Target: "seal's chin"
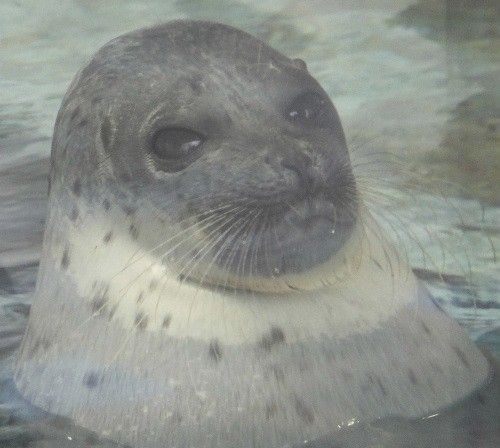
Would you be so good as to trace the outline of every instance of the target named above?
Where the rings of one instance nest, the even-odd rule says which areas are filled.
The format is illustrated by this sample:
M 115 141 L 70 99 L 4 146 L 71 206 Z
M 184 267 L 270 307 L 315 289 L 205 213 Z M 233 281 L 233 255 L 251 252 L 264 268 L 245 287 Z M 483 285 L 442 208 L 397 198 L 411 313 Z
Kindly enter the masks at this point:
M 281 201 L 274 204 L 254 204 L 240 210 L 239 214 L 218 230 L 216 240 L 207 259 L 210 266 L 220 274 L 225 272 L 230 278 L 239 278 L 244 284 L 246 279 L 269 279 L 306 273 L 319 266 L 330 261 L 346 243 L 351 235 L 356 224 L 357 210 L 351 197 L 349 201 L 334 201 L 324 195 L 316 195 L 312 197 L 305 197 L 293 202 Z M 210 272 L 206 272 L 206 278 L 210 277 Z

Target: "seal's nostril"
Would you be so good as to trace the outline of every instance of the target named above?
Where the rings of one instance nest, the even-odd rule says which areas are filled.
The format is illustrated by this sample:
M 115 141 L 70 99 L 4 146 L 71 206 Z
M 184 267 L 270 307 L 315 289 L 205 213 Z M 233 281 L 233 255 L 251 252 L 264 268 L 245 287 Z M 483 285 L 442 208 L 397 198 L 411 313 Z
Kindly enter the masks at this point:
M 286 169 L 294 171 L 302 177 L 306 174 L 309 169 L 311 165 L 311 161 L 309 157 L 303 155 L 295 154 L 290 154 L 281 160 L 281 166 Z
M 286 156 L 281 162 L 281 166 L 285 169 L 292 171 L 297 175 L 304 189 L 308 192 L 314 192 L 321 180 L 318 178 L 317 174 L 313 168 L 313 164 L 311 158 L 307 154 L 301 153 L 295 153 Z

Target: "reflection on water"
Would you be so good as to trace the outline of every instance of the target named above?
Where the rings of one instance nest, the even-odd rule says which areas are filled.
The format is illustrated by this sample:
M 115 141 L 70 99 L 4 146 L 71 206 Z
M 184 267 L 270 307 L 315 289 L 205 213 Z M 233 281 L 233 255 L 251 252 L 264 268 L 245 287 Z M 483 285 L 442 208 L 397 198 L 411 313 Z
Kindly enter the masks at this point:
M 0 5 L 0 266 L 1 327 L 14 331 L 0 348 L 7 360 L 1 366 L 4 377 L 10 375 L 9 357 L 17 345 L 26 317 L 38 261 L 46 204 L 46 180 L 52 128 L 60 101 L 74 73 L 98 47 L 114 36 L 136 28 L 177 18 L 201 18 L 229 23 L 253 33 L 291 57 L 306 59 L 310 71 L 329 92 L 342 118 L 360 176 L 369 178 L 387 194 L 376 199 L 390 220 L 385 224 L 398 241 L 405 238 L 408 255 L 419 276 L 427 283 L 439 302 L 493 350 L 498 350 L 500 335 L 487 332 L 500 326 L 499 271 L 495 249 L 500 239 L 500 143 L 500 6 L 497 0 L 467 1 L 453 0 L 431 1 L 383 0 L 339 2 L 324 0 L 236 1 L 194 0 L 162 1 L 48 0 L 4 1 Z M 1 445 L 20 443 L 18 437 L 26 437 L 26 432 L 0 434 Z
M 500 201 L 500 176 L 498 168 L 500 142 L 500 92 L 498 88 L 499 70 L 499 45 L 500 27 L 498 2 L 494 0 L 465 2 L 457 1 L 438 2 L 428 1 L 419 2 L 398 13 L 393 23 L 416 27 L 426 36 L 442 44 L 447 50 L 449 61 L 449 79 L 457 78 L 466 80 L 477 87 L 477 91 L 460 102 L 452 109 L 439 150 L 429 154 L 429 163 L 435 164 L 434 173 L 444 174 L 457 185 L 456 193 L 467 197 L 478 198 L 486 203 L 498 205 Z

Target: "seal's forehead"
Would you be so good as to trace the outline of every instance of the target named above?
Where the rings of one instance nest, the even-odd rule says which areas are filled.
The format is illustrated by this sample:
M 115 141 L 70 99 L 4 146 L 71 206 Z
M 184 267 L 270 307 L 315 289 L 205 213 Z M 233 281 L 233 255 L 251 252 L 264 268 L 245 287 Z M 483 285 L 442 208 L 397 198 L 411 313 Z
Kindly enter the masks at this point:
M 101 80 L 111 73 L 132 77 L 152 77 L 157 76 L 178 77 L 180 72 L 196 70 L 200 73 L 209 73 L 222 66 L 231 68 L 243 75 L 252 73 L 254 80 L 256 72 L 263 74 L 281 69 L 304 70 L 294 62 L 258 39 L 244 32 L 226 25 L 202 21 L 176 21 L 154 27 L 140 30 L 121 36 L 111 41 L 99 50 L 88 65 L 82 72 L 82 80 L 93 78 L 98 74 Z
M 162 53 L 167 54 L 179 54 L 185 57 L 203 61 L 205 56 L 213 59 L 230 60 L 236 63 L 245 63 L 252 64 L 266 62 L 273 60 L 277 63 L 291 64 L 289 59 L 260 40 L 245 32 L 224 24 L 202 21 L 175 21 L 154 27 L 145 29 L 123 36 L 131 40 L 132 45 L 140 44 L 141 52 L 147 52 L 157 57 Z

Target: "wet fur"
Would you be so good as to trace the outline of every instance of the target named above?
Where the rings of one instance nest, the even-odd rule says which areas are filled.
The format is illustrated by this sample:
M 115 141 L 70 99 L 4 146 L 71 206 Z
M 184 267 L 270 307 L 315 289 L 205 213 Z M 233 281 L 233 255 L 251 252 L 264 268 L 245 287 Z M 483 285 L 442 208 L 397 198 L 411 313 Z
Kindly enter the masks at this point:
M 365 209 L 357 226 L 355 244 L 345 246 L 345 256 L 302 274 L 267 279 L 262 290 L 229 282 L 230 288 L 200 288 L 161 261 L 164 254 L 181 241 L 193 242 L 179 235 L 183 228 L 169 230 L 169 236 L 180 238 L 174 243 L 158 238 L 154 228 L 161 228 L 161 219 L 181 222 L 175 210 L 154 214 L 154 204 L 164 197 L 161 192 L 148 203 L 139 200 L 142 186 L 130 181 L 135 173 L 128 172 L 126 149 L 134 141 L 120 141 L 115 116 L 102 107 L 99 114 L 89 115 L 84 103 L 78 111 L 69 94 L 62 110 L 76 109 L 70 114 L 62 111 L 56 131 L 52 161 L 50 212 L 32 319 L 22 349 L 16 384 L 29 400 L 56 414 L 68 415 L 80 424 L 127 443 L 155 447 L 159 445 L 242 446 L 277 446 L 327 434 L 357 415 L 362 422 L 397 414 L 408 418 L 422 416 L 460 400 L 486 383 L 490 371 L 488 362 L 455 323 L 436 308 L 425 289 L 418 286 L 404 260 L 399 258 Z M 89 84 L 95 87 L 97 104 L 101 90 L 117 88 L 116 74 L 99 71 L 114 56 L 103 50 L 78 76 L 70 91 Z M 235 32 L 215 31 L 211 24 L 201 25 L 217 43 Z M 181 274 L 195 266 L 189 251 L 182 249 Z M 112 43 L 113 51 L 127 49 L 133 35 Z M 120 161 L 104 147 L 125 148 L 125 158 Z M 162 28 L 139 32 L 142 37 L 158 36 Z M 245 54 L 248 41 L 242 38 L 234 50 Z M 80 175 L 82 169 L 95 173 L 91 183 Z M 73 133 L 80 144 L 77 151 L 70 144 Z M 247 170 L 251 162 L 242 160 L 238 165 Z M 128 401 L 131 391 L 135 391 L 133 408 Z M 180 24 L 164 35 L 172 38 Z M 177 199 L 164 205 L 176 207 Z M 129 190 L 112 186 L 129 185 Z

